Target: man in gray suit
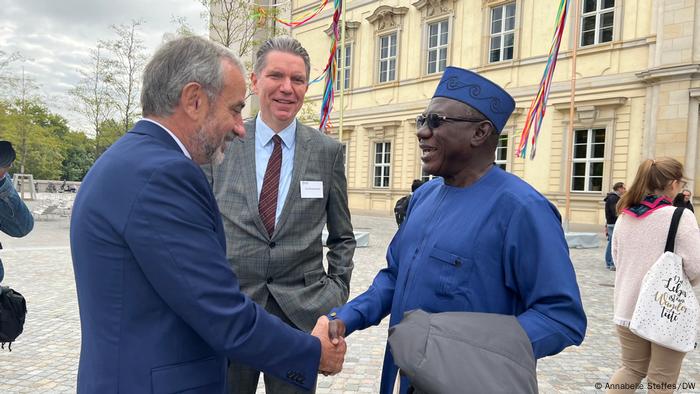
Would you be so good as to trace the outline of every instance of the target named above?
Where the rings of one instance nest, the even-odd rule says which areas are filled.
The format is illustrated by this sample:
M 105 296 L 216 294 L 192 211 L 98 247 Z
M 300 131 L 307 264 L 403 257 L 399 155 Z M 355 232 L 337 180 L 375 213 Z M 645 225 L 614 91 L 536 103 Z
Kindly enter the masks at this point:
M 319 316 L 325 315 L 334 307 L 344 304 L 348 299 L 355 244 L 348 206 L 342 145 L 324 134 L 297 121 L 296 116 L 302 105 L 309 81 L 310 63 L 308 54 L 298 41 L 290 37 L 276 37 L 265 42 L 259 50 L 251 79 L 254 92 L 260 100 L 260 112 L 256 118 L 245 123 L 246 137 L 230 143 L 223 164 L 204 170 L 208 173 L 222 215 L 226 233 L 228 258 L 240 281 L 241 289 L 255 301 L 290 325 L 306 332 L 311 331 Z M 255 393 L 259 377 L 259 371 L 233 363 L 229 369 L 229 393 Z M 298 389 L 280 380 L 265 375 L 267 393 L 297 393 Z M 328 269 L 324 271 L 321 232 L 327 223 Z

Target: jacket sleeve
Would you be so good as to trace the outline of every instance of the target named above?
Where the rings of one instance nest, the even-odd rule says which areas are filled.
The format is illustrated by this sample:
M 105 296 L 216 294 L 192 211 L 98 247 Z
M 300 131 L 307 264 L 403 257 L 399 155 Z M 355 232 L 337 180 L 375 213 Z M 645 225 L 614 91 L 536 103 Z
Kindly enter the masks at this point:
M 530 339 L 535 357 L 540 358 L 558 353 L 566 347 L 579 344 L 583 341 L 587 323 L 575 274 L 558 214 L 553 206 L 542 198 L 533 198 L 532 201 L 524 202 L 514 210 L 507 228 L 504 245 L 506 285 L 518 294 L 524 305 L 524 310 L 517 318 Z
M 356 243 L 352 226 L 350 212 L 348 207 L 347 186 L 344 165 L 344 158 L 342 150 L 342 145 L 338 144 L 336 149 L 328 201 L 326 206 L 328 237 L 326 243 L 328 250 L 326 257 L 328 262 L 328 276 L 337 286 L 343 303 L 348 300 L 350 283 L 353 266 L 353 259 Z
M 399 227 L 398 231 L 395 235 L 389 247 L 387 254 L 387 267 L 379 271 L 375 277 L 370 287 L 364 292 L 342 307 L 333 309 L 337 318 L 343 321 L 346 327 L 346 336 L 357 330 L 362 330 L 371 326 L 377 325 L 390 313 L 395 291 L 396 281 L 399 269 L 396 254 L 403 227 Z
M 238 281 L 226 259 L 222 236 L 217 230 L 220 225 L 218 209 L 202 172 L 192 163 L 178 160 L 164 166 L 155 172 L 140 192 L 130 212 L 124 232 L 124 236 L 134 257 L 150 283 L 163 300 L 215 350 L 233 360 L 242 363 L 308 390 L 314 387 L 320 360 L 320 341 L 283 323 L 277 318 L 268 314 L 240 291 Z
M 0 230 L 8 235 L 15 237 L 22 237 L 26 235 L 33 229 L 34 221 L 33 216 L 14 188 L 10 177 L 6 174 L 1 180 L 0 191 Z

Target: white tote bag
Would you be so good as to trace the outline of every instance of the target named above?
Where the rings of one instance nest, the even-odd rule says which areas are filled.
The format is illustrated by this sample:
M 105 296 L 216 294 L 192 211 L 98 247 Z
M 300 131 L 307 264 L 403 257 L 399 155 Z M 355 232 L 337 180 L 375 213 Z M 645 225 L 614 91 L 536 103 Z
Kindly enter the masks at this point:
M 673 252 L 676 233 L 680 219 L 685 208 L 677 208 L 674 213 L 670 228 L 665 251 L 654 264 L 646 274 L 643 281 L 629 328 L 635 334 L 656 344 L 681 352 L 688 352 L 694 349 L 696 345 L 697 326 L 700 309 L 698 301 L 688 280 L 683 271 L 682 258 Z

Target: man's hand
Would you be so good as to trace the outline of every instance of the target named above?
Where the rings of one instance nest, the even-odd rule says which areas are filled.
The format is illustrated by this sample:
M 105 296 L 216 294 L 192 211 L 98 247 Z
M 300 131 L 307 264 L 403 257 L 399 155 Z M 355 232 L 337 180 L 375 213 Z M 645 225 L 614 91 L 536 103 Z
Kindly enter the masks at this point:
M 341 371 L 346 351 L 346 345 L 343 338 L 332 343 L 329 337 L 329 319 L 325 316 L 321 316 L 317 321 L 316 325 L 311 333 L 311 335 L 315 336 L 321 340 L 321 357 L 318 371 L 327 376 L 336 374 Z
M 345 333 L 346 329 L 345 325 L 343 321 L 339 319 L 335 319 L 331 321 L 329 321 L 328 327 L 328 335 L 332 343 L 335 345 L 339 344 L 342 340 L 344 342 Z

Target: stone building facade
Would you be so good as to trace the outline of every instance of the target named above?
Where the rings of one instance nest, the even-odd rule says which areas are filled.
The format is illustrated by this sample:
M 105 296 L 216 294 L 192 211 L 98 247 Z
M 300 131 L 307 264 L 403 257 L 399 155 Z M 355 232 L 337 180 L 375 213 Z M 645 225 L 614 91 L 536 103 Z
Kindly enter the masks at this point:
M 534 161 L 514 157 L 530 103 L 541 79 L 554 30 L 558 2 L 527 0 L 348 0 L 346 6 L 346 56 L 338 64 L 346 69 L 343 128 L 339 131 L 339 98 L 332 116 L 333 134 L 346 145 L 349 198 L 351 209 L 390 212 L 396 200 L 408 192 L 413 179 L 423 177 L 413 119 L 426 108 L 445 66 L 453 65 L 471 69 L 504 86 L 516 100 L 516 110 L 506 126 L 495 160 L 498 165 L 528 181 L 563 210 L 566 192 L 567 146 L 572 155 L 571 223 L 604 224 L 603 198 L 616 181 L 632 183 L 638 164 L 646 157 L 670 156 L 684 162 L 694 196 L 699 191 L 695 181 L 700 163 L 698 148 L 698 109 L 700 105 L 700 3 L 694 0 L 579 0 L 580 33 L 574 38 L 573 12 L 571 8 Z M 327 9 L 311 22 L 290 31 L 309 51 L 312 61 L 312 78 L 321 73 L 328 57 L 332 9 Z M 578 40 L 576 70 L 577 74 L 573 141 L 567 141 L 573 40 Z M 291 16 L 302 16 L 318 4 L 319 0 L 291 0 Z M 312 84 L 306 97 L 316 109 L 320 108 L 322 85 Z

